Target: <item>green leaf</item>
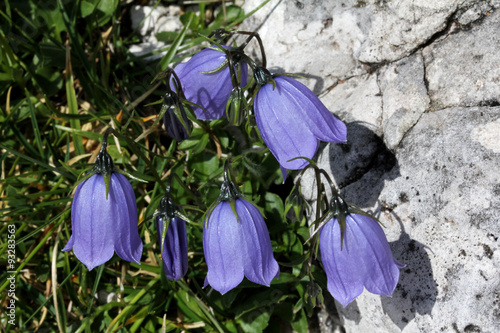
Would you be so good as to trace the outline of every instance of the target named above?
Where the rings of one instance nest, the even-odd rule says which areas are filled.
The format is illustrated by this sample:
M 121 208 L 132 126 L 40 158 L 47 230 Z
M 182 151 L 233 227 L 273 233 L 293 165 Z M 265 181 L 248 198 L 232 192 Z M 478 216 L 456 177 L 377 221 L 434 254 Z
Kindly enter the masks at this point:
M 90 2 L 88 1 L 82 0 L 80 4 L 80 7 L 81 17 L 84 18 L 92 14 L 94 10 L 96 7 L 95 3 Z
M 291 325 L 295 332 L 300 333 L 307 333 L 308 331 L 308 324 L 307 317 L 304 310 L 303 309 L 296 313 L 294 321 L 292 321 Z
M 59 73 L 56 69 L 49 67 L 38 67 L 35 72 L 34 77 L 44 92 L 47 96 L 51 96 L 57 93 L 62 87 L 63 82 L 61 73 Z
M 199 154 L 195 155 L 189 160 L 188 164 L 190 168 L 195 170 L 196 174 L 202 178 L 206 179 L 219 168 L 220 162 L 217 156 L 205 151 Z
M 98 26 L 102 26 L 109 22 L 119 3 L 119 0 L 98 0 L 96 8 L 96 10 L 98 14 Z
M 183 42 L 189 28 L 189 24 L 186 24 L 177 37 L 173 42 L 169 49 L 169 50 L 165 56 L 161 59 L 159 64 L 162 71 L 166 70 L 175 55 L 176 54 L 179 47 L 182 43 Z M 195 16 L 194 13 L 191 13 L 189 19 L 188 23 L 189 23 L 193 20 Z
M 265 195 L 265 206 L 266 216 L 268 223 L 272 223 L 285 222 L 282 220 L 284 209 L 284 205 L 282 199 L 276 193 L 267 192 Z
M 73 115 L 78 115 L 78 104 L 76 99 L 76 95 L 73 84 L 73 76 L 72 71 L 70 49 L 68 45 L 66 53 L 66 96 L 68 105 L 69 113 Z M 73 139 L 75 150 L 76 155 L 83 155 L 85 152 L 82 141 L 81 137 L 76 135 L 72 135 Z M 76 118 L 70 118 L 70 124 L 72 129 L 77 130 L 81 130 L 80 120 Z
M 175 299 L 176 297 L 178 307 L 190 320 L 195 321 L 208 321 L 199 307 L 195 299 L 191 296 L 184 290 L 178 290 L 175 294 Z
M 224 17 L 224 11 L 222 10 L 218 13 L 216 17 L 216 21 L 226 22 L 230 22 L 241 21 L 245 16 L 244 10 L 240 7 L 236 5 L 229 5 L 231 6 L 226 6 L 226 17 Z
M 155 35 L 157 40 L 166 43 L 172 43 L 178 35 L 178 33 L 177 32 L 169 31 L 164 31 L 160 32 Z
M 285 294 L 282 290 L 270 288 L 257 294 L 252 295 L 243 303 L 239 304 L 235 311 L 236 315 L 235 318 L 239 319 L 246 314 L 255 310 L 262 310 L 262 308 L 273 305 L 287 299 L 289 295 Z
M 192 30 L 197 30 L 199 23 L 199 19 L 194 12 L 190 11 L 187 11 L 187 12 L 181 15 L 180 18 L 181 23 L 186 27 Z
M 268 326 L 271 315 L 269 310 L 259 309 L 246 314 L 246 315 L 239 319 L 237 321 L 244 332 L 254 333 L 261 332 Z

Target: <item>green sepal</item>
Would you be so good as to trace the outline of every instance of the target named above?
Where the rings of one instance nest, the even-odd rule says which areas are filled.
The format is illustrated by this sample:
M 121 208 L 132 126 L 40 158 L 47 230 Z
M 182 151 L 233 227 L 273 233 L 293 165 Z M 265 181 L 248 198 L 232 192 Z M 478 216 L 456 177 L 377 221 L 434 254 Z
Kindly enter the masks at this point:
M 274 91 L 276 87 L 276 82 L 273 77 L 272 79 L 269 79 L 271 80 L 267 82 L 270 83 L 271 83 L 273 88 L 271 89 Z
M 145 175 L 141 175 L 142 177 L 142 178 L 135 174 L 121 169 L 115 168 L 114 171 L 126 176 L 128 176 L 127 177 L 140 182 L 146 183 L 154 181 L 155 179 L 154 177 Z
M 236 87 L 232 89 L 230 96 L 226 105 L 226 115 L 229 122 L 235 126 L 240 126 L 244 119 L 244 111 L 247 107 L 245 98 L 241 87 Z
M 160 253 L 163 255 L 164 244 L 169 224 L 170 224 L 171 220 L 168 216 L 164 215 L 162 219 L 163 221 L 162 232 L 161 236 L 160 249 Z
M 75 187 L 79 185 L 82 182 L 86 180 L 95 174 L 96 174 L 95 170 L 93 170 L 93 167 L 89 167 L 85 169 L 81 172 L 81 173 L 77 180 Z M 80 175 L 84 175 L 83 177 Z M 87 171 L 90 170 L 90 172 Z
M 316 162 L 309 158 L 303 156 L 300 156 L 287 160 L 287 162 L 293 161 L 299 159 L 303 159 L 307 161 L 312 165 L 317 168 L 317 166 Z
M 110 185 L 111 173 L 105 173 L 107 174 L 103 174 L 103 177 L 106 188 L 106 200 L 108 200 L 109 187 Z
M 231 209 L 233 212 L 236 218 L 237 222 L 238 223 L 239 223 L 239 219 L 236 209 L 236 204 L 235 206 L 236 199 L 233 199 L 228 201 L 230 205 Z
M 208 224 L 208 219 L 209 221 L 210 216 L 215 208 L 220 202 L 220 201 L 218 198 L 208 209 L 202 218 L 202 219 L 204 222 L 204 228 L 207 228 Z
M 200 71 L 200 73 L 205 74 L 213 74 L 218 72 L 222 70 L 228 66 L 229 64 L 229 62 L 227 58 L 225 58 L 223 62 L 216 68 L 212 70 L 208 71 Z
M 174 215 L 180 218 L 186 222 L 192 224 L 200 226 L 201 225 L 202 227 L 202 224 L 195 222 L 189 218 L 185 215 L 180 212 L 176 211 Z
M 371 218 L 375 220 L 382 226 L 385 228 L 385 226 L 379 219 L 372 215 L 360 209 L 360 208 L 353 204 L 347 204 L 349 205 L 348 209 L 350 214 L 351 213 L 358 214 L 366 216 Z

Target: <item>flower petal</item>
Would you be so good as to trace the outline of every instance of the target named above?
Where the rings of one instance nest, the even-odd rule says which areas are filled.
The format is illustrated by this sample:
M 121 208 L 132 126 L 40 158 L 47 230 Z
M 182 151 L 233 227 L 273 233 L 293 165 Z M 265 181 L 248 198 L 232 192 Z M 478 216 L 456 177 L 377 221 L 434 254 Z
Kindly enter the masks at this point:
M 283 168 L 295 170 L 303 168 L 309 163 L 302 159 L 286 162 L 289 160 L 301 156 L 307 157 L 312 159 L 318 147 L 318 141 L 308 127 L 304 125 L 300 118 L 300 105 L 294 103 L 290 103 L 290 97 L 287 92 L 280 88 L 278 80 L 275 91 L 271 83 L 262 86 L 255 97 L 254 107 L 257 125 L 263 140 Z
M 186 274 L 188 267 L 188 256 L 187 235 L 185 221 L 177 217 L 173 217 L 170 221 L 165 239 L 162 255 L 162 259 L 164 266 L 164 271 L 167 278 L 171 280 L 179 280 Z M 157 229 L 160 238 L 161 236 L 163 225 L 163 218 L 157 218 Z
M 327 277 L 327 287 L 332 296 L 345 307 L 353 300 L 363 292 L 363 282 L 362 277 L 363 273 L 360 269 L 356 252 L 358 244 L 351 231 L 349 224 L 346 223 L 346 229 L 342 251 L 340 247 L 340 227 L 337 219 L 332 219 L 323 226 L 320 232 L 320 245 L 321 258 Z
M 63 247 L 62 251 L 69 251 L 73 248 L 75 240 L 76 237 L 73 235 L 77 234 L 77 229 L 79 225 L 79 223 L 74 223 L 77 218 L 76 210 L 75 206 L 72 205 L 71 216 L 72 234 L 68 242 L 64 248 Z M 77 188 L 73 197 L 73 203 L 77 202 L 80 194 L 79 194 L 83 185 L 83 184 L 86 180 L 84 182 L 80 183 L 77 187 Z
M 305 122 L 311 132 L 320 140 L 328 142 L 346 142 L 346 138 L 347 132 L 345 124 L 334 116 L 311 90 L 298 81 L 286 76 L 275 77 L 276 83 L 285 95 L 289 96 L 288 104 L 292 105 L 296 105 L 296 117 L 300 117 L 301 120 Z M 298 118 L 296 121 L 301 122 Z
M 364 286 L 370 293 L 381 294 L 391 296 L 399 280 L 399 270 L 401 264 L 394 260 L 393 256 L 385 235 L 381 227 L 377 221 L 367 216 L 359 214 L 351 214 L 346 217 L 346 224 L 350 225 L 353 233 L 359 236 L 362 244 L 363 254 L 360 254 L 365 269 L 364 278 Z
M 242 234 L 241 237 L 244 241 L 245 245 L 244 266 L 244 274 L 250 281 L 267 286 L 269 286 L 273 278 L 279 276 L 279 266 L 273 255 L 272 247 L 268 230 L 263 218 L 258 209 L 251 203 L 242 199 L 237 199 L 235 203 Z
M 206 112 L 197 107 L 193 107 L 196 117 L 201 120 L 210 120 L 219 119 L 225 117 L 226 104 L 230 95 L 232 89 L 232 85 L 229 66 L 217 72 L 208 74 L 202 72 L 208 72 L 217 69 L 224 61 L 226 57 L 224 53 L 219 51 L 207 48 L 194 55 L 188 62 L 179 64 L 175 67 L 175 71 L 181 82 L 186 99 L 205 108 Z M 241 86 L 243 87 L 247 84 L 248 67 L 246 63 L 241 63 Z
M 242 242 L 240 235 L 240 226 L 228 202 L 220 202 L 213 210 L 203 231 L 203 243 L 205 258 L 208 268 L 206 279 L 213 288 L 223 294 L 237 286 L 243 279 L 244 275 L 244 271 L 241 246 Z
M 95 174 L 81 184 L 79 195 L 74 198 L 72 206 L 72 223 L 76 227 L 73 231 L 73 237 L 75 237 L 73 248 L 75 255 L 90 270 L 106 262 L 113 256 L 114 250 L 114 246 L 112 222 L 114 218 L 112 206 L 115 204 L 114 197 L 111 187 L 108 198 L 106 200 L 106 187 L 102 175 Z
M 119 173 L 112 173 L 110 184 L 110 195 L 112 192 L 114 197 L 113 214 L 114 220 L 108 222 L 113 224 L 114 246 L 117 255 L 122 259 L 140 264 L 140 260 L 142 255 L 143 246 L 142 241 L 139 235 L 138 230 L 137 208 L 135 196 L 132 186 L 125 176 Z

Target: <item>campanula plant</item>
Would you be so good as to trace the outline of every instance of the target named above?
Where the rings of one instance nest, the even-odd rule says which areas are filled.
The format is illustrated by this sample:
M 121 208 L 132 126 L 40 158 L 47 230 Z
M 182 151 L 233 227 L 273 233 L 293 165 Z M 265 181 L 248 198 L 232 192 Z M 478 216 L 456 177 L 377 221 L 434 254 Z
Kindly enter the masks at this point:
M 166 190 L 166 194 L 160 201 L 160 205 L 157 213 L 155 213 L 156 219 L 156 225 L 159 245 L 161 250 L 163 267 L 166 277 L 171 280 L 180 280 L 186 274 L 188 267 L 188 244 L 186 228 L 186 223 L 181 217 L 177 216 L 177 209 L 174 204 L 170 194 L 170 184 Z
M 318 148 L 318 140 L 337 143 L 346 142 L 346 126 L 329 111 L 314 93 L 301 83 L 290 77 L 273 75 L 265 68 L 257 67 L 254 72 L 255 80 L 260 87 L 254 99 L 254 108 L 257 125 L 262 138 L 267 146 L 278 161 L 282 169 L 284 177 L 286 177 L 286 169 L 298 170 L 304 168 L 309 162 L 302 159 L 289 160 L 299 157 L 313 158 Z
M 362 293 L 364 287 L 370 292 L 376 294 L 391 296 L 399 280 L 400 268 L 405 267 L 394 259 L 385 235 L 379 223 L 375 218 L 356 207 L 348 204 L 334 191 L 335 198 L 332 202 L 331 209 L 325 220 L 329 220 L 320 228 L 319 244 L 321 256 L 321 260 L 327 276 L 327 287 L 332 296 L 345 307 L 353 300 Z
M 180 142 L 188 138 L 192 131 L 193 127 L 192 123 L 188 118 L 186 111 L 186 107 L 183 102 L 190 104 L 192 104 L 186 101 L 183 92 L 182 85 L 176 73 L 172 70 L 168 70 L 166 76 L 168 82 L 173 81 L 177 91 L 176 93 L 169 84 L 167 84 L 166 93 L 163 99 L 163 103 L 160 112 L 160 116 L 163 115 L 164 125 L 168 135 L 174 139 Z
M 219 198 L 208 211 L 204 224 L 203 235 L 203 247 L 208 270 L 205 282 L 205 286 L 209 285 L 222 294 L 224 294 L 241 283 L 244 277 L 255 283 L 268 286 L 274 278 L 279 276 L 279 266 L 273 255 L 269 233 L 261 213 L 253 204 L 244 199 L 230 179 L 227 162 Z
M 62 251 L 68 251 L 72 249 L 76 257 L 90 270 L 108 261 L 112 257 L 114 252 L 122 259 L 140 264 L 140 260 L 142 253 L 143 245 L 138 232 L 137 206 L 134 191 L 128 180 L 121 174 L 116 172 L 111 157 L 106 151 L 108 131 L 106 132 L 94 166 L 90 174 L 78 186 L 75 192 L 71 209 L 72 236 Z
M 196 54 L 188 61 L 180 64 L 175 67 L 175 71 L 179 78 L 184 88 L 184 93 L 187 100 L 202 107 L 192 107 L 197 118 L 201 120 L 213 120 L 225 117 L 226 105 L 231 94 L 233 88 L 231 76 L 231 72 L 228 66 L 229 62 L 226 53 L 216 48 L 206 48 Z M 234 61 L 236 72 L 240 74 L 239 81 L 242 88 L 247 84 L 248 67 L 245 62 Z M 221 46 L 226 49 L 231 49 L 227 46 Z

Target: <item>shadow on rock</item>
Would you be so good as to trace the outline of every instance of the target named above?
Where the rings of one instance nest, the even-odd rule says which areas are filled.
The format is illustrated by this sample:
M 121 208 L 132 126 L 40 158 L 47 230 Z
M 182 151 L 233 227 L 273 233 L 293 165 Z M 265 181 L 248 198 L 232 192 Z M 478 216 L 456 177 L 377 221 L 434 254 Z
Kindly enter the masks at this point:
M 330 169 L 332 174 L 346 201 L 353 203 L 361 207 L 374 207 L 378 201 L 379 196 L 383 188 L 385 180 L 392 180 L 400 176 L 399 167 L 396 157 L 386 146 L 381 138 L 369 128 L 360 122 L 347 123 L 347 143 L 343 144 L 333 144 L 329 145 L 329 151 Z
M 386 146 L 383 141 L 376 133 L 361 122 L 347 123 L 347 144 L 332 144 L 321 147 L 328 150 L 330 171 L 347 202 L 353 203 L 361 207 L 375 207 L 386 180 L 392 180 L 400 176 L 399 167 L 396 157 Z M 331 317 L 338 316 L 338 312 L 342 313 L 341 317 L 337 319 L 343 324 L 346 320 L 360 323 L 362 315 L 355 300 L 343 310 L 340 310 L 341 305 L 337 303 L 340 311 L 336 311 L 334 304 L 325 302 L 326 310 Z
M 401 270 L 399 282 L 397 287 L 393 294 L 392 298 L 382 297 L 382 306 L 384 311 L 399 328 L 403 329 L 409 322 L 415 318 L 416 313 L 422 315 L 431 314 L 433 308 L 438 294 L 437 285 L 434 279 L 430 259 L 424 245 L 414 240 L 406 233 L 403 225 L 399 217 L 393 212 L 392 214 L 399 223 L 401 227 L 401 234 L 398 240 L 390 243 L 393 253 L 399 253 L 398 260 L 407 266 Z

